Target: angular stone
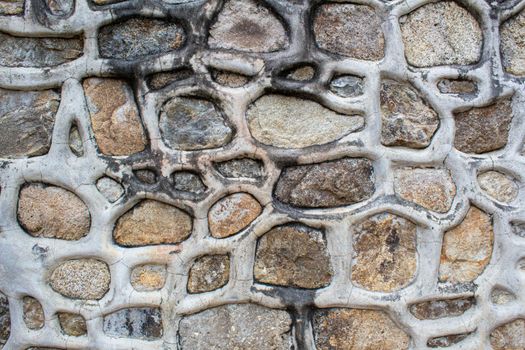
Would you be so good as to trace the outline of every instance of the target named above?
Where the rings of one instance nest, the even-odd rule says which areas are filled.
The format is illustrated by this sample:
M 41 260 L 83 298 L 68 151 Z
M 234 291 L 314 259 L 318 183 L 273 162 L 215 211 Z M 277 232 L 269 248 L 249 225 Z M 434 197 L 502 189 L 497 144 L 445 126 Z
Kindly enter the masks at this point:
M 174 189 L 178 191 L 193 193 L 198 195 L 203 193 L 206 191 L 206 187 L 199 176 L 191 172 L 183 171 L 175 172 L 172 177 L 174 184 Z
M 150 264 L 144 264 L 136 267 L 132 270 L 130 280 L 131 284 L 135 290 L 143 292 L 150 291 L 159 290 L 163 288 L 165 284 L 167 275 L 166 266 L 162 265 Z
M 158 179 L 156 172 L 152 170 L 146 169 L 140 169 L 138 170 L 134 170 L 133 172 L 137 179 L 142 183 L 151 185 L 156 183 Z
M 464 8 L 452 1 L 442 1 L 435 3 L 429 3 L 418 8 L 406 16 L 400 18 L 402 37 L 404 44 L 406 58 L 409 64 L 418 67 L 427 67 L 441 65 L 463 65 L 474 64 L 480 60 L 482 48 L 482 31 L 476 19 Z
M 54 16 L 63 17 L 69 16 L 73 11 L 74 7 L 74 0 L 44 0 L 45 3 L 47 7 L 47 11 Z
M 241 87 L 245 85 L 249 82 L 250 78 L 248 76 L 232 72 L 212 70 L 212 77 L 216 83 L 225 86 L 232 88 L 236 88 Z
M 511 98 L 501 98 L 491 105 L 483 107 L 475 107 L 467 111 L 454 113 L 456 128 L 454 143 L 455 148 L 460 151 L 466 153 L 483 153 L 496 150 L 504 147 L 507 143 L 510 126 L 513 116 L 511 104 Z
M 228 0 L 224 5 L 222 10 L 219 14 L 216 21 L 211 27 L 209 33 L 208 44 L 211 48 L 228 49 L 251 52 L 270 52 L 285 49 L 289 44 L 288 38 L 283 25 L 275 15 L 267 8 L 258 2 L 253 0 Z
M 211 234 L 214 238 L 225 238 L 233 235 L 241 231 L 260 215 L 262 208 L 258 201 L 252 195 L 245 193 L 236 193 L 225 197 L 216 202 L 210 209 L 208 216 L 209 229 Z
M 133 154 L 144 150 L 147 142 L 133 93 L 129 85 L 123 80 L 100 78 L 89 78 L 84 80 L 83 85 L 96 141 L 101 152 L 106 155 L 120 156 Z
M 490 295 L 491 301 L 493 304 L 502 305 L 510 302 L 515 300 L 516 296 L 512 293 L 506 290 L 507 289 L 499 288 L 497 287 L 492 290 Z
M 31 183 L 26 185 L 20 190 L 18 205 L 18 218 L 19 222 L 26 232 L 35 237 L 55 238 L 69 240 L 78 240 L 87 235 L 90 229 L 90 222 L 91 220 L 89 210 L 82 200 L 73 193 L 69 191 L 59 187 L 41 183 Z
M 230 260 L 229 255 L 209 255 L 205 256 L 202 256 L 195 260 L 189 272 L 189 275 L 187 289 L 189 293 L 199 293 L 208 292 L 222 287 L 228 283 L 230 271 Z
M 285 168 L 281 174 L 275 188 L 275 196 L 280 201 L 294 206 L 312 208 L 322 208 L 349 205 L 362 201 L 372 196 L 375 191 L 373 169 L 371 161 L 365 158 L 343 158 L 337 160 L 314 164 L 293 166 Z
M 104 176 L 97 180 L 96 186 L 100 193 L 109 201 L 113 203 L 119 199 L 124 193 L 124 189 L 121 184 L 114 180 L 108 177 Z
M 78 337 L 87 334 L 87 327 L 85 318 L 78 314 L 63 312 L 58 313 L 58 318 L 62 332 L 66 334 L 66 335 Z
M 448 299 L 436 300 L 432 300 L 410 305 L 409 310 L 415 317 L 421 320 L 426 320 L 431 319 L 433 320 L 442 318 L 460 316 L 472 307 L 476 302 L 474 297 L 467 298 Z
M 163 88 L 169 85 L 174 82 L 184 80 L 189 78 L 193 75 L 193 71 L 188 68 L 182 68 L 171 71 L 155 73 L 151 75 L 147 78 L 147 83 L 150 89 L 154 90 L 158 90 Z
M 0 348 L 2 348 L 6 343 L 10 335 L 11 323 L 10 319 L 10 315 L 9 302 L 7 296 L 0 292 Z
M 106 294 L 109 288 L 111 278 L 108 265 L 104 262 L 91 258 L 82 258 L 67 261 L 60 263 L 52 272 L 49 278 L 49 284 L 54 291 L 61 294 L 66 297 L 84 300 L 99 300 Z
M 79 131 L 76 125 L 73 125 L 70 130 L 69 137 L 69 147 L 71 151 L 75 156 L 79 157 L 83 156 L 84 152 L 82 139 L 80 135 Z
M 457 226 L 444 234 L 441 256 L 441 263 L 439 269 L 439 279 L 441 282 L 462 283 L 474 281 L 483 271 L 489 262 L 492 254 L 494 235 L 491 217 L 472 205 L 462 222 Z
M 401 146 L 420 149 L 427 147 L 431 142 L 433 136 L 440 124 L 438 115 L 419 94 L 419 92 L 408 83 L 402 83 L 392 80 L 383 80 L 380 93 L 381 112 L 382 116 L 381 143 L 386 146 Z
M 363 78 L 357 76 L 349 75 L 342 75 L 333 78 L 330 82 L 329 88 L 331 92 L 339 96 L 344 98 L 351 97 L 355 97 L 363 94 L 363 85 L 364 83 Z
M 306 65 L 290 70 L 288 70 L 285 74 L 286 79 L 297 81 L 309 81 L 313 79 L 315 75 L 315 70 L 312 66 Z
M 191 233 L 193 224 L 192 219 L 187 213 L 176 207 L 157 201 L 147 199 L 136 205 L 117 220 L 113 233 L 113 236 L 117 244 L 130 247 L 138 246 L 164 244 L 176 244 L 186 239 Z
M 264 172 L 264 164 L 259 160 L 247 158 L 238 158 L 214 164 L 218 172 L 223 176 L 227 178 L 241 178 L 262 179 Z
M 301 148 L 329 143 L 339 139 L 363 127 L 364 123 L 363 117 L 356 115 L 352 116 L 340 114 L 328 109 L 314 101 L 281 95 L 270 94 L 261 97 L 249 106 L 246 114 L 250 131 L 253 137 L 258 141 L 264 144 L 284 148 Z
M 163 325 L 161 311 L 159 307 L 146 307 L 138 308 L 133 307 L 131 308 L 126 308 L 104 316 L 103 330 L 106 335 L 117 338 L 131 338 L 149 340 L 155 340 L 161 338 L 163 334 Z
M 36 299 L 32 297 L 26 296 L 23 299 L 23 319 L 25 324 L 29 329 L 33 330 L 37 330 L 43 328 L 45 323 L 45 318 L 43 309 L 41 303 Z
M 515 320 L 508 323 L 502 325 L 494 329 L 490 335 L 490 342 L 494 350 L 525 350 L 525 319 L 520 318 Z
M 23 15 L 24 11 L 24 4 L 25 0 L 1 0 L 0 3 L 0 15 L 4 16 L 9 15 Z
M 0 158 L 16 158 L 43 155 L 47 153 L 50 149 L 55 116 L 59 106 L 60 100 L 60 95 L 53 90 L 29 91 L 19 91 L 0 89 Z
M 383 349 L 394 349 L 399 350 L 408 349 L 410 340 L 409 336 L 392 321 L 387 314 L 381 311 L 358 309 L 334 308 L 335 309 L 316 310 L 313 319 L 313 327 L 315 338 L 315 343 L 318 350 L 360 350 Z
M 394 171 L 394 188 L 396 195 L 407 201 L 412 202 L 427 209 L 440 213 L 444 213 L 450 210 L 456 193 L 456 187 L 447 169 L 431 168 L 403 168 Z
M 453 345 L 457 344 L 467 338 L 471 333 L 464 333 L 462 334 L 458 334 L 436 337 L 432 338 L 427 341 L 427 346 L 432 348 L 436 348 L 449 347 Z
M 330 3 L 319 6 L 315 14 L 313 25 L 313 29 L 317 45 L 324 50 L 357 59 L 366 60 L 381 60 L 384 56 L 384 51 L 385 41 L 383 32 L 381 26 L 382 20 L 371 6 L 356 4 L 342 4 Z
M 185 41 L 186 36 L 182 26 L 176 22 L 150 18 L 132 18 L 127 20 L 110 24 L 99 29 L 98 41 L 100 56 L 104 58 L 131 60 L 140 59 L 149 56 L 165 54 L 178 49 L 182 47 Z
M 175 97 L 168 100 L 162 107 L 160 111 L 159 127 L 163 141 L 169 148 L 190 151 L 207 149 L 220 147 L 230 142 L 233 135 L 233 130 L 229 125 L 225 117 L 215 103 L 201 98 L 185 97 Z
M 472 95 L 477 93 L 478 89 L 477 84 L 471 80 L 459 79 L 443 79 L 438 82 L 437 86 L 440 92 L 444 94 L 467 95 Z
M 525 42 L 522 40 L 525 35 L 525 12 L 523 10 L 505 22 L 500 27 L 500 47 L 502 62 L 505 71 L 511 74 L 520 76 L 525 75 Z
M 496 171 L 488 171 L 481 174 L 477 176 L 478 183 L 480 187 L 486 194 L 495 199 L 501 202 L 508 203 L 512 201 L 517 198 L 519 189 L 513 178 L 500 172 Z
M 275 227 L 258 239 L 254 270 L 254 278 L 257 282 L 274 285 L 309 289 L 322 288 L 330 284 L 333 272 L 325 238 L 323 232 L 300 224 L 290 224 Z
M 219 350 L 236 349 L 293 350 L 293 342 L 291 333 L 292 323 L 291 317 L 286 311 L 268 308 L 253 304 L 234 304 L 216 307 L 199 313 L 183 317 L 179 325 L 180 345 L 182 350 L 204 350 L 215 349 Z

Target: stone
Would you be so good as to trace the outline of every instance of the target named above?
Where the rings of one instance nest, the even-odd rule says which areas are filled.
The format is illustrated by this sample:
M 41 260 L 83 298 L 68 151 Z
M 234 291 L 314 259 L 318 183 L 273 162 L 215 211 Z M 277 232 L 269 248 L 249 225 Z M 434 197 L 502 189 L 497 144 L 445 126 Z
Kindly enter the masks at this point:
M 230 142 L 233 135 L 233 131 L 226 118 L 215 103 L 202 98 L 186 97 L 175 97 L 170 99 L 162 106 L 160 111 L 159 126 L 162 139 L 167 146 L 173 149 L 191 151 L 221 147 Z
M 451 346 L 459 343 L 468 337 L 471 333 L 464 333 L 462 334 L 458 334 L 436 337 L 432 338 L 427 341 L 427 346 L 432 348 L 436 348 L 449 347 Z
M 228 0 L 224 5 L 216 20 L 212 25 L 209 32 L 208 44 L 211 48 L 220 49 L 229 49 L 248 52 L 270 52 L 282 50 L 288 47 L 289 43 L 287 35 L 284 26 L 274 14 L 267 8 L 257 1 L 251 0 Z
M 179 171 L 181 172 L 176 172 L 172 174 L 172 179 L 174 183 L 174 189 L 178 191 L 185 192 L 193 193 L 199 195 L 206 191 L 206 187 L 202 181 L 199 175 L 191 172 L 185 171 Z
M 292 327 L 292 318 L 286 311 L 268 308 L 253 304 L 232 304 L 212 308 L 195 314 L 183 317 L 179 324 L 180 350 L 206 350 L 210 349 L 221 350 L 236 349 L 293 350 Z
M 142 292 L 152 291 L 159 290 L 163 288 L 166 282 L 167 274 L 166 266 L 162 265 L 152 264 L 144 264 L 146 265 L 141 265 L 134 268 L 131 273 L 130 280 L 131 284 L 135 290 Z
M 317 45 L 321 48 L 329 52 L 361 60 L 380 60 L 384 57 L 385 41 L 381 25 L 383 21 L 371 6 L 356 4 L 342 4 L 330 3 L 320 5 L 316 10 L 313 21 L 313 29 Z
M 525 238 L 525 222 L 520 222 L 514 221 L 516 222 L 511 222 L 511 224 L 512 232 L 519 237 L 524 238 Z
M 133 172 L 136 178 L 141 182 L 145 184 L 151 185 L 156 183 L 158 179 L 156 172 L 152 170 L 148 169 L 137 169 L 139 170 L 134 170 Z
M 476 302 L 474 297 L 470 297 L 466 298 L 447 299 L 437 300 L 431 300 L 410 305 L 409 310 L 415 317 L 421 320 L 433 320 L 443 318 L 460 316 L 472 307 Z
M 73 125 L 70 130 L 69 137 L 69 148 L 74 155 L 78 157 L 80 157 L 84 155 L 83 143 L 78 129 L 76 125 Z
M 522 40 L 525 35 L 525 11 L 522 10 L 521 12 L 504 22 L 500 27 L 500 48 L 502 64 L 506 72 L 514 75 L 521 76 L 525 75 L 525 42 Z
M 333 272 L 324 232 L 299 224 L 289 224 L 275 227 L 266 233 L 258 239 L 254 269 L 254 280 L 260 283 L 281 286 L 311 289 L 322 288 L 328 286 L 332 280 Z
M 502 325 L 494 329 L 490 335 L 490 342 L 494 350 L 525 350 L 525 319 L 519 318 L 515 320 Z
M 15 15 L 23 15 L 24 11 L 24 4 L 25 0 L 1 0 L 0 3 L 0 16 Z
M 208 216 L 208 223 L 211 236 L 215 238 L 225 238 L 236 234 L 245 228 L 261 214 L 262 208 L 259 202 L 252 196 L 246 193 L 234 193 L 223 198 L 216 202 L 210 209 Z
M 437 86 L 440 92 L 444 94 L 467 95 L 472 95 L 478 93 L 478 88 L 476 83 L 470 80 L 462 79 L 442 79 L 438 82 Z
M 2 348 L 6 343 L 10 335 L 11 331 L 10 310 L 9 306 L 9 302 L 7 296 L 0 291 L 0 348 Z
M 314 101 L 288 96 L 271 94 L 262 96 L 249 106 L 246 114 L 250 131 L 253 137 L 258 141 L 266 145 L 283 148 L 302 148 L 316 145 L 320 145 L 335 141 L 347 135 L 360 129 L 364 126 L 364 120 L 362 116 L 355 115 L 351 116 L 338 113 L 328 109 Z
M 310 208 L 323 208 L 355 204 L 372 196 L 375 190 L 374 181 L 374 173 L 371 161 L 365 158 L 343 158 L 341 159 L 313 164 L 292 166 L 284 168 L 276 185 L 274 195 L 279 201 L 294 206 Z
M 164 244 L 174 244 L 182 242 L 191 234 L 193 225 L 192 220 L 189 214 L 182 210 L 173 206 L 157 201 L 146 199 L 136 205 L 117 220 L 113 233 L 116 244 L 129 247 Z
M 370 217 L 364 221 L 352 227 L 353 235 L 353 258 L 351 274 L 352 282 L 371 291 L 391 292 L 407 286 L 414 278 L 417 267 L 416 236 L 416 225 L 409 220 L 387 212 L 383 212 Z
M 119 310 L 103 317 L 103 332 L 110 337 L 119 338 L 129 338 L 149 340 L 153 340 L 160 339 L 163 334 L 163 325 L 161 311 L 159 307 L 132 307 Z
M 483 38 L 482 32 L 479 24 L 473 16 L 464 8 L 452 1 L 440 1 L 423 5 L 407 15 L 400 18 L 401 32 L 405 50 L 406 59 L 410 65 L 418 67 L 428 67 L 442 65 L 467 65 L 477 63 L 481 57 Z
M 227 178 L 239 178 L 256 179 L 258 180 L 262 178 L 264 174 L 264 164 L 260 160 L 248 158 L 238 158 L 216 163 L 215 162 L 215 167 L 219 173 L 223 176 Z
M 54 291 L 62 295 L 73 299 L 90 300 L 99 300 L 108 292 L 110 284 L 111 277 L 108 265 L 104 262 L 91 258 L 79 258 L 65 261 L 59 264 L 52 272 L 49 278 L 49 284 Z
M 506 203 L 512 202 L 518 195 L 519 188 L 512 177 L 497 171 L 488 171 L 481 174 L 477 176 L 478 183 L 481 189 L 489 196 L 501 202 Z
M 466 111 L 454 113 L 456 128 L 454 143 L 455 148 L 460 151 L 466 153 L 476 153 L 478 154 L 497 150 L 504 147 L 507 143 L 510 126 L 513 116 L 511 104 L 511 98 L 501 98 L 494 103 L 484 107 L 475 107 Z
M 101 78 L 89 78 L 84 80 L 83 85 L 92 125 L 95 138 L 101 153 L 105 155 L 118 156 L 130 155 L 144 150 L 147 143 L 137 106 L 130 86 L 124 80 Z
M 345 98 L 352 97 L 356 97 L 363 94 L 363 86 L 364 82 L 363 78 L 357 76 L 349 75 L 342 75 L 334 77 L 330 82 L 329 87 L 331 92 L 341 97 Z
M 213 70 L 212 73 L 212 77 L 215 82 L 221 85 L 226 86 L 232 88 L 236 88 L 241 87 L 245 85 L 249 82 L 250 78 L 248 76 L 232 72 Z
M 492 290 L 490 295 L 491 301 L 493 304 L 500 305 L 506 304 L 516 299 L 516 297 L 514 294 L 507 290 L 502 288 L 497 287 Z
M 476 207 L 471 206 L 464 219 L 459 225 L 448 231 L 444 234 L 439 271 L 439 278 L 440 282 L 462 283 L 474 281 L 483 271 L 490 261 L 492 254 L 494 235 L 491 217 Z
M 456 187 L 448 170 L 437 168 L 403 168 L 394 170 L 394 190 L 397 196 L 407 201 L 412 202 L 426 209 L 440 213 L 444 213 L 449 211 L 453 203 L 456 192 Z
M 286 79 L 291 80 L 304 82 L 305 81 L 309 81 L 313 79 L 315 75 L 315 71 L 314 67 L 307 65 L 303 66 L 301 66 L 297 68 L 286 71 L 285 74 Z
M 172 71 L 155 73 L 147 77 L 147 81 L 148 87 L 153 90 L 157 90 L 162 89 L 166 87 L 174 82 L 180 81 L 188 79 L 193 76 L 193 72 L 191 69 L 183 67 Z
M 58 318 L 61 329 L 64 334 L 77 337 L 87 334 L 87 326 L 84 317 L 78 314 L 63 312 L 58 313 Z
M 44 1 L 47 7 L 47 11 L 54 16 L 63 17 L 69 16 L 73 11 L 74 7 L 74 0 L 46 0 Z
M 106 176 L 97 179 L 96 186 L 98 190 L 108 201 L 112 203 L 116 201 L 121 198 L 124 193 L 124 189 L 120 183 Z
M 25 324 L 29 329 L 33 330 L 37 330 L 43 328 L 45 323 L 45 318 L 43 309 L 41 304 L 38 300 L 34 298 L 26 295 L 23 299 L 23 319 Z
M 76 36 L 69 38 L 45 37 L 22 37 L 0 32 L 0 66 L 11 67 L 35 67 L 37 68 L 57 66 L 74 60 L 83 55 L 83 36 Z
M 338 308 L 316 310 L 313 317 L 313 329 L 315 337 L 315 343 L 318 350 L 360 350 L 383 349 L 394 349 L 399 350 L 408 349 L 410 340 L 409 336 L 391 320 L 385 312 L 373 310 Z
M 417 90 L 412 85 L 391 80 L 382 80 L 380 95 L 382 125 L 381 132 L 381 143 L 386 146 L 401 146 L 419 149 L 427 147 L 431 142 L 433 136 L 438 128 L 440 123 L 438 115 L 421 96 Z
M 101 5 L 99 6 L 108 5 L 121 2 L 126 0 L 90 0 L 96 5 Z
M 183 27 L 177 22 L 151 18 L 131 18 L 126 20 L 109 24 L 99 29 L 98 40 L 99 50 L 101 58 L 119 59 L 131 61 L 145 58 L 148 56 L 156 56 L 164 54 L 180 49 L 185 42 L 186 36 Z
M 61 239 L 68 240 L 78 240 L 87 235 L 90 229 L 91 219 L 89 211 L 87 207 L 81 199 L 73 193 L 60 187 L 42 183 L 28 183 L 21 188 L 18 203 L 18 219 L 20 224 L 27 233 L 34 237 L 40 237 Z
M 19 91 L 0 89 L 0 158 L 18 158 L 36 156 L 47 154 L 50 148 L 55 118 L 60 102 L 60 94 L 53 90 L 27 91 Z
M 229 282 L 230 268 L 230 260 L 229 255 L 212 255 L 202 256 L 196 259 L 191 268 L 189 274 L 187 289 L 189 293 L 200 293 L 212 291 L 224 286 Z

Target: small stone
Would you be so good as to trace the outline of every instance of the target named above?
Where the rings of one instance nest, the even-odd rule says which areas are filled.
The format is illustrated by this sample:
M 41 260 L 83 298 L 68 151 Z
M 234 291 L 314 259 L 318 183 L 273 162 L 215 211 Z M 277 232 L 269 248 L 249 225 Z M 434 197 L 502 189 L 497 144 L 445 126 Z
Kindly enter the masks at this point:
M 131 273 L 131 284 L 135 290 L 143 292 L 159 290 L 163 288 L 165 284 L 167 275 L 166 266 L 162 265 L 146 264 L 134 268 Z
M 133 172 L 137 179 L 142 183 L 151 185 L 156 183 L 157 181 L 157 175 L 155 171 L 147 169 L 140 169 L 138 170 L 134 170 Z
M 123 80 L 100 78 L 89 78 L 84 80 L 83 85 L 96 141 L 101 152 L 106 155 L 120 156 L 133 154 L 144 150 L 147 142 L 135 100 L 130 86 Z
M 287 35 L 283 25 L 265 6 L 253 0 L 228 0 L 224 5 L 215 22 L 211 27 L 209 33 L 208 44 L 211 48 L 228 49 L 251 52 L 271 52 L 281 50 L 287 48 L 289 44 Z
M 432 338 L 427 341 L 427 346 L 432 348 L 445 347 L 449 347 L 453 345 L 457 344 L 467 338 L 471 333 L 465 333 L 463 334 L 458 334 L 436 337 Z
M 339 96 L 345 98 L 351 97 L 355 97 L 363 94 L 363 78 L 355 76 L 349 75 L 343 75 L 333 78 L 330 82 L 329 87 L 330 91 Z
M 117 338 L 129 338 L 149 340 L 153 340 L 160 339 L 163 334 L 163 325 L 160 307 L 144 307 L 140 308 L 136 307 L 131 308 L 126 308 L 104 316 L 103 330 L 106 335 Z
M 275 197 L 280 201 L 294 206 L 310 208 L 322 208 L 349 205 L 365 200 L 372 196 L 375 191 L 373 169 L 371 161 L 365 158 L 344 158 L 322 163 L 286 167 L 281 174 L 275 188 Z
M 502 305 L 510 302 L 515 300 L 516 298 L 514 294 L 502 288 L 495 287 L 491 292 L 491 302 L 498 305 Z
M 491 217 L 472 205 L 462 222 L 457 226 L 444 234 L 441 256 L 441 263 L 439 269 L 439 279 L 441 282 L 462 283 L 474 281 L 483 271 L 491 259 L 492 253 L 494 235 Z
M 511 224 L 512 232 L 519 237 L 524 238 L 525 238 L 525 222 L 511 222 Z
M 169 148 L 190 151 L 214 148 L 223 146 L 231 141 L 233 134 L 233 130 L 229 125 L 225 117 L 215 103 L 201 98 L 185 97 L 175 97 L 168 100 L 161 108 L 159 124 L 162 139 Z
M 355 115 L 351 116 L 338 113 L 328 109 L 315 101 L 282 95 L 271 94 L 262 96 L 250 105 L 246 114 L 250 131 L 253 137 L 258 141 L 266 145 L 284 148 L 301 148 L 329 143 L 339 139 L 348 134 L 358 130 L 364 126 L 364 120 L 362 116 Z
M 384 51 L 385 41 L 383 32 L 381 26 L 383 20 L 378 16 L 373 8 L 367 5 L 353 4 L 340 4 L 330 3 L 319 6 L 315 14 L 313 25 L 313 29 L 317 45 L 324 50 L 357 59 L 364 60 L 381 60 L 384 56 Z
M 511 98 L 503 98 L 490 105 L 485 107 L 476 107 L 463 112 L 454 113 L 456 128 L 454 143 L 455 148 L 460 151 L 466 153 L 483 153 L 496 150 L 504 147 L 507 143 L 510 126 L 513 117 L 513 113 L 511 105 Z
M 333 272 L 324 232 L 299 224 L 276 226 L 258 239 L 254 270 L 254 277 L 257 282 L 274 285 L 309 289 L 322 288 L 328 286 L 332 279 Z
M 21 225 L 31 236 L 36 237 L 55 238 L 69 240 L 78 240 L 87 235 L 90 229 L 90 214 L 86 205 L 73 193 L 60 187 L 39 183 L 31 183 L 25 185 L 20 192 L 18 204 L 18 219 Z
M 161 72 L 150 75 L 147 79 L 147 83 L 149 88 L 153 90 L 158 90 L 163 88 L 169 85 L 174 82 L 183 80 L 188 79 L 193 76 L 193 71 L 188 68 L 181 68 L 172 71 L 166 72 Z
M 403 168 L 394 171 L 394 191 L 398 196 L 407 201 L 412 202 L 427 209 L 440 213 L 444 213 L 450 210 L 456 193 L 456 187 L 448 170 L 436 168 Z
M 419 93 L 412 85 L 391 80 L 383 80 L 381 87 L 380 96 L 382 120 L 381 139 L 381 143 L 386 146 L 401 146 L 419 149 L 427 147 L 431 142 L 433 136 L 440 124 L 438 115 L 419 94 Z
M 502 325 L 494 329 L 490 335 L 490 342 L 494 350 L 525 350 L 525 319 L 520 318 L 515 320 L 508 323 Z
M 206 187 L 199 176 L 191 172 L 183 171 L 175 172 L 172 177 L 174 184 L 174 189 L 178 191 L 193 193 L 199 195 L 206 191 Z
M 433 320 L 442 318 L 460 316 L 472 307 L 476 302 L 474 297 L 467 298 L 446 299 L 438 300 L 432 300 L 410 305 L 409 310 L 415 317 L 421 320 L 426 320 L 431 319 Z
M 229 255 L 208 255 L 197 258 L 195 261 L 189 272 L 188 284 L 187 288 L 189 293 L 199 293 L 208 292 L 222 287 L 228 283 L 230 272 L 230 260 Z
M 477 84 L 474 82 L 469 80 L 459 79 L 443 79 L 438 82 L 438 88 L 440 92 L 444 94 L 467 95 L 472 95 L 478 92 Z
M 124 193 L 124 189 L 120 183 L 110 178 L 105 176 L 97 180 L 96 186 L 99 191 L 106 199 L 112 203 L 118 200 Z
M 32 297 L 26 296 L 23 299 L 23 319 L 25 324 L 29 329 L 33 330 L 37 330 L 43 328 L 45 323 L 45 319 L 44 312 L 42 306 L 39 301 Z
M 55 16 L 64 17 L 68 16 L 73 12 L 74 6 L 74 0 L 45 0 L 48 12 Z
M 143 201 L 136 205 L 117 220 L 113 233 L 113 236 L 117 244 L 130 247 L 163 244 L 175 244 L 183 241 L 188 238 L 192 231 L 192 219 L 187 213 L 176 207 L 160 202 L 148 199 Z
M 87 334 L 87 327 L 85 318 L 78 314 L 63 312 L 58 313 L 58 318 L 60 325 L 61 329 L 66 335 L 78 337 Z
M 318 350 L 360 350 L 383 349 L 394 349 L 399 350 L 408 349 L 410 339 L 408 335 L 393 322 L 385 312 L 373 310 L 338 308 L 332 309 L 316 310 L 313 319 L 313 328 L 315 336 L 315 343 Z
M 53 271 L 49 279 L 50 286 L 56 292 L 61 294 L 66 297 L 84 300 L 99 300 L 108 292 L 111 278 L 108 265 L 104 262 L 90 258 L 78 259 L 70 260 L 60 263 Z
M 285 72 L 285 75 L 287 79 L 297 81 L 309 81 L 313 79 L 315 75 L 315 70 L 312 66 L 306 65 Z
M 0 3 L 0 15 L 4 16 L 9 15 L 23 15 L 24 11 L 24 0 L 1 0 Z
M 511 74 L 520 76 L 525 75 L 525 42 L 522 40 L 525 35 L 525 11 L 521 11 L 516 15 L 512 17 L 500 26 L 500 48 L 503 66 L 506 72 Z
M 225 238 L 236 234 L 245 228 L 261 214 L 262 208 L 258 201 L 252 195 L 245 193 L 236 193 L 225 197 L 216 202 L 210 209 L 208 216 L 209 229 L 211 234 L 214 238 Z
M 260 179 L 263 177 L 264 171 L 264 164 L 259 160 L 247 158 L 239 158 L 237 159 L 233 159 L 223 162 L 215 163 L 215 166 L 218 172 L 223 176 L 227 178 L 239 178 Z
M 221 71 L 213 70 L 212 73 L 212 77 L 215 82 L 221 85 L 226 86 L 232 88 L 236 88 L 241 87 L 245 85 L 249 82 L 250 78 L 248 76 L 232 72 Z
M 79 131 L 76 125 L 73 125 L 70 130 L 69 137 L 69 147 L 71 151 L 75 156 L 79 157 L 83 156 L 84 152 L 82 139 L 80 135 Z
M 91 0 L 94 4 L 102 6 L 103 5 L 107 5 L 116 3 L 124 1 L 125 0 Z
M 513 178 L 500 172 L 494 171 L 488 171 L 478 175 L 477 179 L 480 187 L 487 195 L 488 195 L 503 203 L 508 203 L 512 201 L 517 198 L 519 189 Z
M 290 350 L 294 349 L 292 335 L 292 318 L 286 311 L 273 309 L 253 304 L 232 304 L 213 308 L 191 315 L 183 317 L 179 325 L 180 346 L 181 350 L 204 350 L 215 349 L 219 350 L 236 349 L 253 349 Z
M 7 296 L 0 292 L 0 348 L 2 348 L 6 343 L 10 335 L 11 323 L 10 319 L 10 315 L 9 302 Z

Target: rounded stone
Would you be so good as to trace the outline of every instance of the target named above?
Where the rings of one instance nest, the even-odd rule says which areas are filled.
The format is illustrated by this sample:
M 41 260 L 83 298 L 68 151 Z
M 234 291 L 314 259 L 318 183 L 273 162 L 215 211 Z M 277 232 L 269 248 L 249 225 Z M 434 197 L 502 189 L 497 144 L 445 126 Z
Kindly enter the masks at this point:
M 215 238 L 225 238 L 233 235 L 239 232 L 245 228 L 261 214 L 262 208 L 258 201 L 252 195 L 245 193 L 237 193 L 227 196 L 216 202 L 210 209 L 208 216 L 208 223 L 211 236 Z
M 335 77 L 331 80 L 329 85 L 330 91 L 339 96 L 345 98 L 352 97 L 356 97 L 363 94 L 364 79 L 360 77 L 351 75 L 341 75 Z
M 189 274 L 187 289 L 189 293 L 199 293 L 208 292 L 225 286 L 229 282 L 230 268 L 230 259 L 229 255 L 208 255 L 197 258 L 190 269 Z
M 521 76 L 525 75 L 525 42 L 522 40 L 525 35 L 525 11 L 521 11 L 516 15 L 505 22 L 500 27 L 500 48 L 503 66 L 506 72 L 514 75 Z
M 513 178 L 500 172 L 494 171 L 488 171 L 481 174 L 477 176 L 478 183 L 480 187 L 486 194 L 495 199 L 501 202 L 506 203 L 512 202 L 513 200 L 517 198 L 519 189 Z
M 108 201 L 113 203 L 119 199 L 124 193 L 124 189 L 120 183 L 111 178 L 105 176 L 97 180 L 96 185 L 98 190 Z
M 135 290 L 143 292 L 159 290 L 163 288 L 165 284 L 167 275 L 166 266 L 162 265 L 150 264 L 146 264 L 135 267 L 131 272 L 130 280 L 131 284 Z
M 66 335 L 78 337 L 87 334 L 87 326 L 84 317 L 78 314 L 63 312 L 58 313 L 58 318 L 59 322 L 62 332 L 66 334 Z
M 521 318 L 517 319 L 497 327 L 491 332 L 490 337 L 490 343 L 494 350 L 521 350 L 525 349 L 525 319 Z
M 29 329 L 33 330 L 37 330 L 43 328 L 45 324 L 45 318 L 43 309 L 41 304 L 38 300 L 34 298 L 26 295 L 23 299 L 23 319 L 25 324 Z

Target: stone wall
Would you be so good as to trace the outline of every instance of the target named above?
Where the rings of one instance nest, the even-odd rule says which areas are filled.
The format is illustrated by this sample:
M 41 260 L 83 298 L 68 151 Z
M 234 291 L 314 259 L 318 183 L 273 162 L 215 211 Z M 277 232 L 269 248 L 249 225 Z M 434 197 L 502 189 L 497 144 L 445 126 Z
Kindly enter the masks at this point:
M 0 0 L 0 349 L 296 349 L 525 349 L 525 1 L 510 0 L 406 1 L 229 0 Z

